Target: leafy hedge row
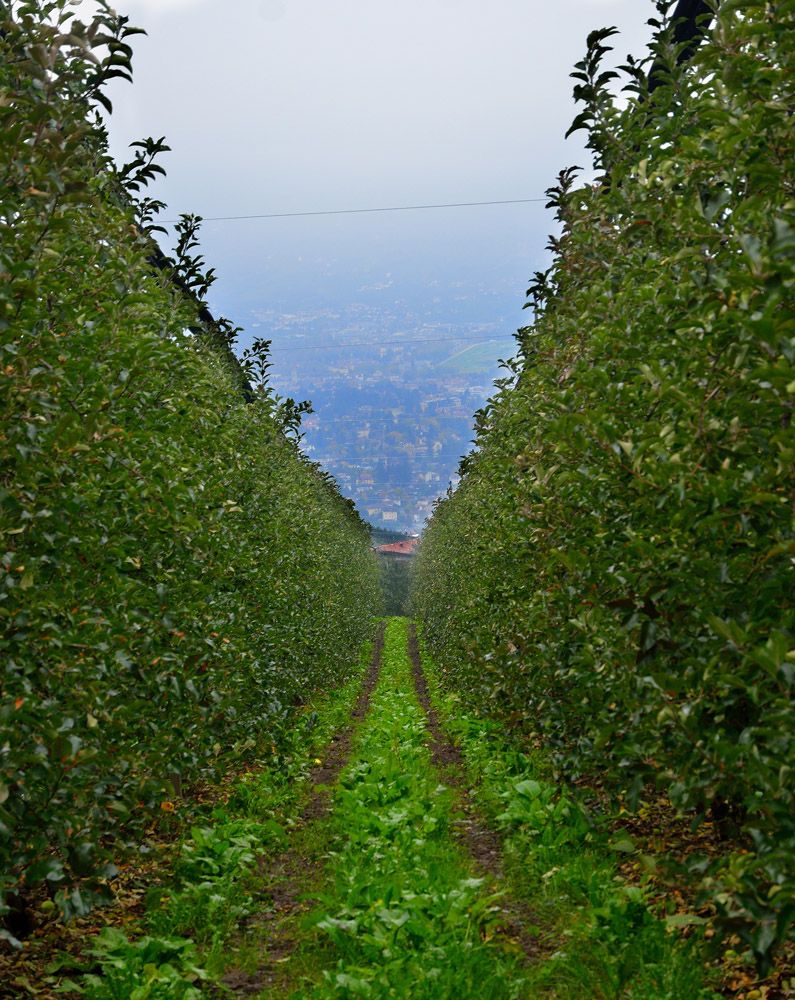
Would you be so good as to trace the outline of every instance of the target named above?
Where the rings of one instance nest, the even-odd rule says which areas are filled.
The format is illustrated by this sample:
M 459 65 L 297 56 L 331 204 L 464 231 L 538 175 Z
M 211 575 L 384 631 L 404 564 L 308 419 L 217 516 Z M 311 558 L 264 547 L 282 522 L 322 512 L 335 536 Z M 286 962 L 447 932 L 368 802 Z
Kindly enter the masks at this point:
M 764 967 L 795 914 L 795 636 L 793 631 L 795 314 L 795 147 L 792 128 L 795 3 L 723 0 L 711 32 L 689 65 L 678 66 L 669 20 L 659 20 L 650 58 L 667 67 L 668 79 L 649 96 L 642 62 L 628 61 L 631 98 L 622 106 L 606 90 L 611 75 L 600 68 L 611 30 L 591 34 L 586 58 L 577 66 L 575 95 L 586 104 L 573 127 L 586 128 L 601 180 L 575 189 L 571 170 L 550 193 L 562 225 L 550 271 L 537 275 L 530 292 L 536 321 L 519 332 L 519 354 L 499 392 L 479 415 L 478 449 L 464 460 L 462 484 L 438 506 L 422 545 L 413 600 L 434 655 L 450 681 L 483 709 L 510 717 L 527 733 L 542 733 L 563 774 L 601 776 L 608 790 L 636 807 L 650 787 L 666 790 L 677 809 L 719 825 L 726 851 L 717 862 L 691 859 L 725 927 L 741 932 Z
M 136 193 L 155 168 L 144 154 L 135 167 L 117 170 L 107 156 L 105 130 L 94 111 L 105 79 L 129 73 L 131 29 L 107 9 L 89 29 L 70 21 L 67 1 L 0 5 L 0 409 L 0 685 L 0 900 L 44 880 L 61 889 L 56 898 L 67 916 L 103 897 L 119 841 L 136 842 L 154 810 L 169 809 L 181 783 L 206 778 L 229 750 L 258 752 L 278 739 L 293 711 L 313 689 L 338 682 L 354 663 L 381 599 L 366 527 L 330 481 L 302 457 L 283 425 L 295 417 L 262 385 L 247 404 L 226 357 L 186 330 L 197 323 L 197 302 L 147 261 L 153 246 L 143 223 L 153 207 Z M 186 247 L 176 267 L 196 271 Z

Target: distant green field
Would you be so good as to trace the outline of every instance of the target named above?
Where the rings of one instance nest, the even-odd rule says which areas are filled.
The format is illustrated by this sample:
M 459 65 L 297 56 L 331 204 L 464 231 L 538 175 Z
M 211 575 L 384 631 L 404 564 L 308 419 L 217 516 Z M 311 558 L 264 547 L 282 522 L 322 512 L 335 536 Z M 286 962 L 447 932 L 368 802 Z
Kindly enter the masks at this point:
M 475 344 L 446 359 L 435 366 L 437 370 L 442 369 L 452 372 L 463 373 L 480 374 L 495 367 L 498 359 L 513 355 L 515 346 L 513 337 L 498 337 L 491 341 Z

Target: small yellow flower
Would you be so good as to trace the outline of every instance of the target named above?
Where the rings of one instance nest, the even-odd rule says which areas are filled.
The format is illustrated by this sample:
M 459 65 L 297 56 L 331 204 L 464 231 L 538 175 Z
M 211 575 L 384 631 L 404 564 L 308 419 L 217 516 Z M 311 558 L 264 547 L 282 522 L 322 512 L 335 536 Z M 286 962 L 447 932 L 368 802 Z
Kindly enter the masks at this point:
M 162 801 L 160 807 L 162 811 L 167 812 L 175 812 L 175 806 L 173 802 L 169 801 Z

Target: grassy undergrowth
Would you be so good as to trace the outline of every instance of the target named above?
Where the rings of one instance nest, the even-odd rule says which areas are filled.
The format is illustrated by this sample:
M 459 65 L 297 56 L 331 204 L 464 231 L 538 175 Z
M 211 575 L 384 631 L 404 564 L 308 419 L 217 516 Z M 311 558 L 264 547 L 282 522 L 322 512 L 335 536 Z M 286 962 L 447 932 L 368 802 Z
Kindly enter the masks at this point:
M 676 930 L 694 917 L 673 912 L 665 916 L 653 911 L 645 887 L 628 883 L 619 872 L 618 858 L 624 859 L 632 844 L 598 828 L 556 784 L 540 750 L 530 755 L 518 749 L 498 722 L 463 711 L 455 695 L 443 693 L 431 658 L 423 648 L 423 662 L 432 698 L 447 730 L 454 736 L 463 753 L 480 810 L 503 831 L 506 874 L 516 895 L 527 901 L 536 915 L 544 954 L 528 972 L 528 997 L 573 1000 L 719 1000 L 719 995 L 711 986 L 703 952 L 703 937 L 692 931 L 686 940 Z
M 274 747 L 263 747 L 264 756 L 238 775 L 218 802 L 205 808 L 172 844 L 169 878 L 148 888 L 144 918 L 122 928 L 111 922 L 93 939 L 79 958 L 63 954 L 51 964 L 48 986 L 58 992 L 93 1000 L 196 1000 L 209 995 L 228 995 L 217 983 L 227 968 L 253 966 L 259 961 L 258 925 L 246 922 L 249 915 L 264 913 L 261 897 L 264 887 L 257 860 L 280 852 L 287 844 L 315 759 L 335 732 L 349 723 L 349 712 L 372 652 L 372 643 L 365 644 L 359 665 L 345 684 L 308 704 L 277 755 Z
M 316 1000 L 393 997 L 426 1000 L 459 997 L 507 1000 L 526 996 L 517 954 L 495 931 L 500 920 L 500 896 L 472 873 L 470 861 L 450 835 L 449 824 L 454 815 L 453 794 L 440 783 L 430 760 L 424 716 L 414 694 L 407 651 L 405 620 L 392 618 L 387 627 L 382 674 L 348 768 L 343 773 L 335 795 L 327 857 L 335 876 L 307 923 L 308 939 L 303 946 L 305 977 L 291 995 Z
M 496 723 L 463 713 L 455 700 L 442 694 L 430 658 L 424 660 L 432 696 L 445 724 L 461 745 L 480 811 L 505 832 L 505 881 L 513 895 L 527 901 L 536 917 L 542 955 L 528 967 L 517 944 L 505 936 L 501 892 L 473 873 L 472 863 L 449 828 L 456 815 L 455 795 L 441 783 L 431 762 L 425 718 L 413 691 L 404 620 L 392 618 L 387 625 L 382 674 L 354 746 L 352 758 L 333 791 L 333 813 L 293 833 L 311 766 L 333 733 L 346 725 L 362 672 L 305 713 L 304 721 L 293 729 L 292 752 L 237 776 L 228 793 L 184 833 L 173 849 L 169 877 L 148 889 L 145 918 L 124 927 L 112 922 L 87 946 L 81 960 L 54 963 L 49 986 L 93 1000 L 186 1000 L 228 995 L 219 982 L 225 970 L 257 971 L 268 951 L 267 922 L 281 919 L 268 902 L 267 858 L 279 855 L 287 843 L 306 867 L 304 889 L 313 891 L 315 905 L 307 917 L 289 916 L 294 946 L 284 980 L 262 997 L 319 1000 L 370 998 L 506 1000 L 720 1000 L 708 983 L 700 934 L 684 939 L 676 930 L 682 914 L 659 915 L 642 885 L 630 885 L 618 872 L 621 842 L 598 829 L 556 785 L 542 758 L 519 752 Z M 316 871 L 311 861 L 323 857 L 327 863 Z

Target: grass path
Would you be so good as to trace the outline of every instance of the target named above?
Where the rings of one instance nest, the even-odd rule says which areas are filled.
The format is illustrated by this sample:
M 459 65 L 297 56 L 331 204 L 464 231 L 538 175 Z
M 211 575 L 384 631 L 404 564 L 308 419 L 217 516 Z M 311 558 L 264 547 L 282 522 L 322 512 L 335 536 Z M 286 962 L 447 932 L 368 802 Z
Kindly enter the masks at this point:
M 522 998 L 524 952 L 515 914 L 506 911 L 492 844 L 487 855 L 466 849 L 472 839 L 460 834 L 468 822 L 453 782 L 433 762 L 434 755 L 446 772 L 461 762 L 439 762 L 439 734 L 429 732 L 428 720 L 415 691 L 405 620 L 391 619 L 386 628 L 381 678 L 370 700 L 370 710 L 355 737 L 352 756 L 332 793 L 332 812 L 313 824 L 295 850 L 308 874 L 303 886 L 314 890 L 314 906 L 300 926 L 282 927 L 283 934 L 293 933 L 298 944 L 289 960 L 289 973 L 261 996 L 325 999 L 367 996 L 439 1000 L 443 998 Z
M 295 922 L 308 910 L 302 894 L 307 887 L 307 877 L 318 863 L 313 838 L 314 824 L 326 817 L 331 807 L 330 789 L 348 762 L 354 734 L 369 711 L 371 697 L 381 673 L 385 631 L 383 626 L 376 637 L 370 662 L 350 716 L 350 725 L 334 734 L 309 775 L 310 791 L 301 811 L 291 845 L 276 857 L 261 863 L 261 879 L 266 886 L 271 904 L 258 922 L 261 931 L 257 938 L 257 947 L 262 953 L 254 969 L 248 972 L 235 968 L 228 970 L 223 979 L 225 985 L 239 993 L 284 996 L 287 966 L 299 943 L 295 931 Z

